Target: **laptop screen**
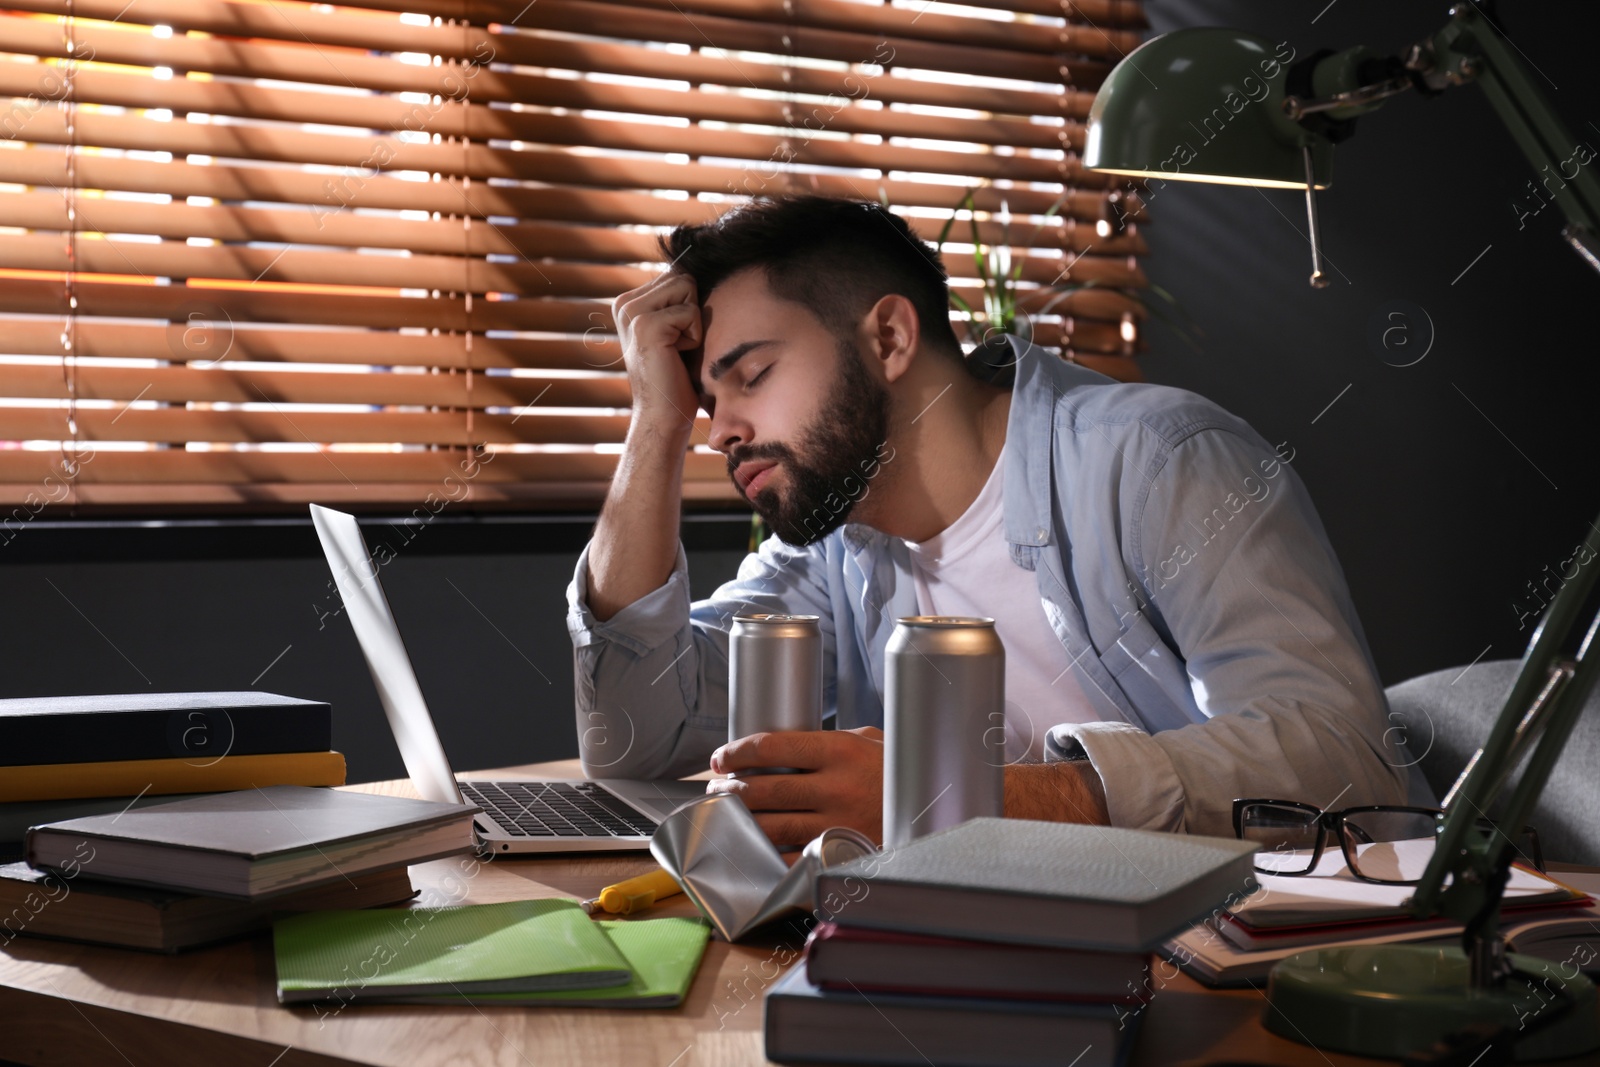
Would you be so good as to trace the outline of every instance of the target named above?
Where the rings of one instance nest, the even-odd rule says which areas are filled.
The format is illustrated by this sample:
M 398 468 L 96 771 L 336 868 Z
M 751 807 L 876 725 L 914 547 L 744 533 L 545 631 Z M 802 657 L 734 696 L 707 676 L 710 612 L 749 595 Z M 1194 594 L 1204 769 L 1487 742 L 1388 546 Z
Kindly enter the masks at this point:
M 356 634 L 411 781 L 423 799 L 460 805 L 463 801 L 366 545 L 353 516 L 313 504 L 309 509 L 348 617 Z

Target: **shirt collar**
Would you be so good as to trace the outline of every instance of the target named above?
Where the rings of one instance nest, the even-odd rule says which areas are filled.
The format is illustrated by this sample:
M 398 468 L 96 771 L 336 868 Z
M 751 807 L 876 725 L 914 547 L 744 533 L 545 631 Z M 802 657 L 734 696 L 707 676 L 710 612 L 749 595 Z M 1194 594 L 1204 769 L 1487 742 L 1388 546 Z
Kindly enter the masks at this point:
M 1005 335 L 1013 353 L 1013 396 L 1008 416 L 1007 441 L 1017 445 L 1007 449 L 1004 490 L 1004 522 L 1006 539 L 1015 545 L 1038 547 L 1050 544 L 1052 535 L 1049 508 L 1051 498 L 1051 470 L 1054 452 L 1054 416 L 1058 387 L 1045 364 L 1060 359 L 1049 351 L 1013 335 Z

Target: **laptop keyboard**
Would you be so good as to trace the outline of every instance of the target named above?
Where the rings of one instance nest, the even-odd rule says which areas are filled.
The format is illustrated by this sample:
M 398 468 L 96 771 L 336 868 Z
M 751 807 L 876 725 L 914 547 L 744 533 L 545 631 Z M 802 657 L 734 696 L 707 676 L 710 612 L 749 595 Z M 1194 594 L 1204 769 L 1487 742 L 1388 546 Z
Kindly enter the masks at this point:
M 505 831 L 512 836 L 541 837 L 615 837 L 652 836 L 657 824 L 631 808 L 594 783 L 487 781 L 460 784 L 461 792 L 466 799 L 482 808 Z

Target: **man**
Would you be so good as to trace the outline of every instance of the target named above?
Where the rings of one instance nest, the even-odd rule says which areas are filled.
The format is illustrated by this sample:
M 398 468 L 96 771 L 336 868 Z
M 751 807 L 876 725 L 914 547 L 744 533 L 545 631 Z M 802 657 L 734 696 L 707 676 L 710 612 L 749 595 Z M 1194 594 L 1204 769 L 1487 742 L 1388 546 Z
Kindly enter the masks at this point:
M 625 447 L 602 514 L 569 590 L 581 754 L 588 774 L 655 778 L 714 769 L 710 790 L 738 793 L 776 845 L 800 845 L 830 825 L 851 825 L 880 840 L 884 649 L 897 617 L 931 613 L 993 616 L 1007 652 L 1006 816 L 1231 835 L 1231 800 L 1249 795 L 1344 806 L 1404 800 L 1403 754 L 1384 748 L 1385 702 L 1338 564 L 1284 444 L 1275 448 L 1212 402 L 1171 387 L 1119 384 L 1012 337 L 989 367 L 970 367 L 949 325 L 946 278 L 936 253 L 876 204 L 808 197 L 755 201 L 704 226 L 678 228 L 662 243 L 674 269 L 613 302 L 635 405 Z M 733 615 L 757 611 L 820 615 L 831 731 L 760 734 L 727 744 L 727 646 Z M 709 446 L 726 456 L 732 481 L 775 533 L 711 599 L 690 604 L 685 557 L 678 543 L 681 473 L 697 405 L 711 416 Z M 740 776 L 762 766 L 807 768 L 808 775 Z

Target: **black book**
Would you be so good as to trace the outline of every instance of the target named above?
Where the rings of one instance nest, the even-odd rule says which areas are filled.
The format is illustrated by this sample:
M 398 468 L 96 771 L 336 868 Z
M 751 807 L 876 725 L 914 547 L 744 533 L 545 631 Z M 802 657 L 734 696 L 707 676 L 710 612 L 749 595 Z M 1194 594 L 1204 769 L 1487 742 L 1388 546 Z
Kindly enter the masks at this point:
M 211 692 L 203 693 L 122 694 L 0 699 L 0 766 L 101 762 L 175 758 L 210 760 L 225 756 L 324 751 L 332 749 L 331 709 L 327 703 L 256 692 Z
M 809 982 L 803 966 L 796 964 L 769 990 L 764 1003 L 765 1056 L 781 1064 L 840 1063 L 926 1067 L 930 1064 L 987 1067 L 1113 1067 L 1126 1063 L 1140 1013 L 1118 1005 L 904 995 L 823 990 Z

